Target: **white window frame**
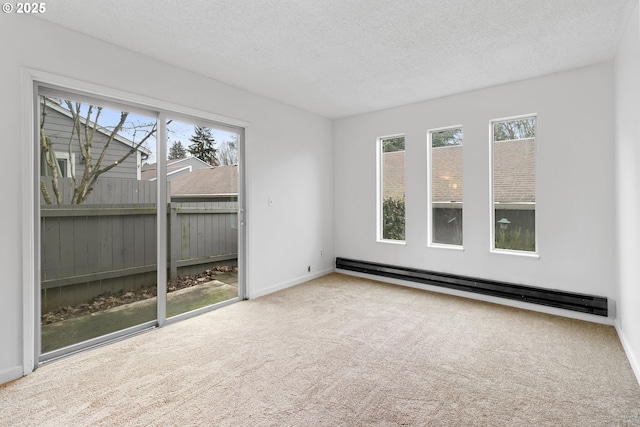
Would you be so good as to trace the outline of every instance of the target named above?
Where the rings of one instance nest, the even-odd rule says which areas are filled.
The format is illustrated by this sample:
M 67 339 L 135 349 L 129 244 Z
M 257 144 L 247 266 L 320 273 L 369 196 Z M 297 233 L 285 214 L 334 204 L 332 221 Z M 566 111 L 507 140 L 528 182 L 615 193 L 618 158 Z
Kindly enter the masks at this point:
M 402 137 L 405 138 L 405 154 L 406 152 L 406 135 L 402 133 L 378 137 L 376 141 L 376 159 L 377 165 L 376 180 L 377 184 L 376 189 L 376 241 L 380 243 L 385 243 L 399 245 L 406 245 L 407 230 L 406 223 L 406 197 L 405 200 L 405 240 L 400 240 L 384 239 L 383 236 L 383 189 L 383 173 L 382 142 L 383 140 Z M 406 179 L 406 157 L 405 159 L 405 181 Z
M 462 124 L 448 126 L 430 129 L 427 132 L 427 247 L 458 250 L 464 250 L 464 236 L 462 245 L 439 243 L 433 242 L 433 209 L 432 194 L 433 176 L 432 134 L 442 131 L 461 128 L 463 135 L 463 142 L 462 146 L 464 147 L 464 131 Z M 463 199 L 460 203 L 463 211 L 463 220 L 462 227 L 464 231 L 464 194 Z M 462 178 L 464 183 L 464 162 L 463 160 L 462 170 L 463 168 L 463 173 Z
M 55 152 L 56 160 L 66 160 L 66 166 L 65 171 L 61 171 L 64 177 L 70 177 L 75 176 L 75 152 L 70 157 L 69 153 L 59 152 Z
M 502 254 L 540 259 L 538 238 L 539 230 L 538 212 L 539 214 L 538 203 L 538 152 L 537 148 L 538 138 L 538 117 L 537 113 L 525 114 L 494 119 L 489 121 L 489 163 L 490 167 L 489 180 L 489 194 L 490 222 L 489 226 L 490 244 L 490 253 Z M 535 232 L 534 237 L 535 247 L 535 251 L 529 251 L 495 248 L 495 223 L 496 225 L 494 194 L 494 124 L 496 123 L 517 120 L 526 118 L 535 118 L 536 126 L 536 131 L 535 142 L 536 146 L 535 155 L 535 197 L 534 214 Z

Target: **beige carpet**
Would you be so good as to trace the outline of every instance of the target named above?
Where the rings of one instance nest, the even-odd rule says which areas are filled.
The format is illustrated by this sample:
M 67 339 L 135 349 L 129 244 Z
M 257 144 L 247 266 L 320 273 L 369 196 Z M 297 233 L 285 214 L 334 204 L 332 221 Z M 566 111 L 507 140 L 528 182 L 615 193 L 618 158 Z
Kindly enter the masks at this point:
M 268 296 L 239 303 L 204 315 L 49 364 L 29 376 L 0 387 L 0 426 L 388 426 L 411 425 L 457 426 L 603 426 L 640 425 L 640 389 L 613 328 L 605 326 L 390 285 L 337 274 L 333 274 Z

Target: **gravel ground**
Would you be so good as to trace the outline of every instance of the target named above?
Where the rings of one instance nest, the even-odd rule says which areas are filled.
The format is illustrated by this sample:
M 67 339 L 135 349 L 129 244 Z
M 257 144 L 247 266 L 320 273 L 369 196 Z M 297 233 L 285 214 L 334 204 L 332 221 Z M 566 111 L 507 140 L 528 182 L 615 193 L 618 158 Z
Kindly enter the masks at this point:
M 45 313 L 41 316 L 42 325 L 46 325 L 67 319 L 105 310 L 115 307 L 150 298 L 155 297 L 157 293 L 157 287 L 150 288 L 141 288 L 133 290 L 122 291 L 117 293 L 106 293 L 93 298 L 91 302 L 75 306 L 70 306 L 60 307 L 52 311 Z M 171 292 L 214 280 L 221 274 L 233 273 L 237 273 L 237 267 L 227 266 L 219 266 L 212 269 L 208 269 L 199 275 L 191 276 L 187 275 L 179 277 L 168 282 L 166 291 Z

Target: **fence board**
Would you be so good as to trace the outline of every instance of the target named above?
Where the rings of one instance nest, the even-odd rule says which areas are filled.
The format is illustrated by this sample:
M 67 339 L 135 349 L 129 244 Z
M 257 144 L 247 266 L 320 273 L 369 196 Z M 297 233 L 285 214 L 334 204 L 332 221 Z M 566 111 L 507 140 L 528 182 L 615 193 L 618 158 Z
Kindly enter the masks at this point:
M 212 218 L 212 237 L 213 241 L 214 253 L 226 253 L 225 247 L 228 243 L 221 241 L 224 237 L 223 225 L 226 215 L 218 215 Z M 217 203 L 217 208 L 219 209 L 224 206 L 224 203 Z
M 76 295 L 76 288 L 72 286 L 64 286 L 66 287 L 61 287 L 60 292 L 60 303 L 59 301 L 60 306 L 68 306 L 73 305 L 77 302 Z
M 69 217 L 64 215 L 68 210 L 64 209 L 43 211 L 42 247 L 43 251 L 42 266 L 47 275 L 59 276 L 72 274 L 68 272 L 54 274 L 53 270 L 73 266 L 73 274 L 156 263 L 156 218 L 145 210 L 136 215 L 106 216 L 98 215 L 101 209 L 87 209 L 84 216 L 76 215 Z M 189 259 L 218 254 L 232 253 L 237 251 L 237 230 L 235 226 L 235 214 L 222 214 L 218 213 L 178 214 L 179 209 L 173 209 L 175 220 L 182 227 L 169 229 L 174 239 L 184 244 L 179 259 Z M 74 258 L 72 262 L 66 260 L 70 256 Z M 63 214 L 59 217 L 53 216 L 57 213 Z
M 178 262 L 178 267 L 187 267 L 196 265 L 209 264 L 215 263 L 220 261 L 233 260 L 237 259 L 237 254 L 231 254 L 227 255 L 223 254 L 221 255 L 213 255 L 196 259 L 192 259 L 182 260 Z
M 135 236 L 134 231 L 135 227 L 134 222 L 134 216 L 128 216 L 126 217 L 122 217 L 123 227 L 122 249 L 123 255 L 123 268 L 130 268 L 136 266 L 135 259 Z
M 231 215 L 224 218 L 225 222 L 225 238 L 222 240 L 226 241 L 230 238 L 232 233 L 233 219 Z
M 113 270 L 112 257 L 112 240 L 113 240 L 111 223 L 109 217 L 99 217 L 100 241 L 99 249 L 100 269 L 103 270 Z
M 190 225 L 188 217 L 185 215 L 180 216 L 178 221 L 180 225 L 181 230 L 180 249 L 180 259 L 190 258 L 189 250 L 190 246 Z
M 116 292 L 124 289 L 155 284 L 157 232 L 156 207 L 152 204 L 156 199 L 156 184 L 143 181 L 106 179 L 101 181 L 84 205 L 42 205 L 41 212 L 41 257 L 43 292 L 43 310 L 76 300 L 86 301 L 105 291 Z M 214 198 L 199 202 L 170 202 L 168 208 L 169 265 L 172 278 L 181 272 L 193 274 L 219 262 L 235 259 L 237 250 L 237 202 L 218 202 Z M 60 179 L 61 189 L 69 194 L 73 187 L 71 179 Z M 51 178 L 44 177 L 45 183 L 51 189 Z
M 216 241 L 213 237 L 213 225 L 215 221 L 215 215 L 210 215 L 203 214 L 204 226 L 203 234 L 208 237 L 204 239 L 204 246 L 203 253 L 207 254 L 211 254 L 218 253 L 216 246 L 215 248 Z
M 205 244 L 205 238 L 206 234 L 205 225 L 205 214 L 200 213 L 196 215 L 198 234 L 197 244 L 196 255 L 206 253 Z M 204 202 L 197 202 L 197 208 L 204 207 Z
M 197 217 L 189 216 L 188 218 L 190 225 L 190 239 L 189 243 L 190 245 L 190 249 L 188 258 L 196 258 L 198 253 L 198 224 Z
M 119 203 L 123 205 L 128 205 L 133 203 L 132 198 L 132 187 L 133 181 L 131 180 L 124 180 L 121 190 Z
M 156 271 L 156 265 L 148 265 L 137 267 L 105 271 L 82 275 L 71 276 L 60 279 L 42 281 L 42 288 L 47 289 L 55 287 L 64 287 L 77 284 L 95 282 L 135 275 Z
M 109 205 L 107 201 L 109 198 L 108 193 L 109 189 L 106 183 L 106 180 L 99 180 L 96 184 L 94 188 L 93 195 L 95 198 L 95 200 L 99 206 L 105 207 Z
M 229 220 L 230 215 L 222 217 L 219 226 L 219 230 L 220 230 L 218 239 L 222 242 L 227 242 L 230 237 L 231 225 Z M 230 204 L 229 202 L 224 202 L 223 206 L 228 208 Z M 229 245 L 220 249 L 225 250 L 229 250 Z
M 126 217 L 120 218 L 113 216 L 108 218 L 111 222 L 112 234 L 113 238 L 112 243 L 112 265 L 114 269 L 120 269 L 124 268 L 124 247 L 123 238 L 124 240 L 123 229 L 124 224 L 130 218 Z
M 105 207 L 109 205 L 132 205 L 155 204 L 156 200 L 156 182 L 131 179 L 112 178 L 106 179 L 101 177 L 96 184 L 93 191 L 89 195 L 83 206 L 87 206 L 96 205 Z M 72 178 L 58 178 L 58 184 L 64 197 L 61 205 L 69 205 L 74 188 Z M 52 177 L 42 176 L 41 179 L 44 183 L 55 204 L 56 200 L 53 192 Z M 43 207 L 47 206 L 41 194 L 41 203 Z M 82 179 L 78 176 L 78 182 Z
M 178 220 L 177 208 L 171 202 L 170 215 L 170 220 L 168 225 L 169 231 L 168 233 L 170 241 L 169 259 L 170 267 L 170 278 L 175 279 L 178 275 L 177 262 L 180 257 L 181 244 L 181 224 Z
M 74 262 L 74 223 L 73 219 L 65 218 L 61 218 L 59 222 L 59 268 L 60 266 L 59 274 L 63 276 L 73 275 L 75 273 Z
M 156 215 L 151 218 L 147 218 L 144 222 L 144 259 L 145 265 L 154 264 L 156 263 L 157 255 L 157 248 L 156 244 L 157 236 L 156 219 Z
M 145 265 L 145 233 L 144 235 L 145 228 L 144 223 L 146 219 L 139 216 L 135 216 L 134 219 L 134 257 L 135 265 Z
M 59 218 L 52 218 L 50 219 L 42 220 L 41 232 L 43 236 L 42 243 L 41 266 L 43 278 L 54 277 L 54 278 L 61 277 L 60 273 L 59 250 L 60 249 L 59 244 L 60 239 L 59 232 Z
M 63 185 L 61 189 L 61 193 L 63 194 L 63 200 L 67 202 L 68 203 L 70 203 L 73 196 L 74 190 L 73 192 L 73 187 L 69 185 Z
M 72 207 L 66 206 L 58 208 L 44 207 L 41 211 L 41 217 L 71 217 L 100 216 L 112 216 L 135 215 L 155 215 L 157 211 L 155 207 L 151 207 L 144 205 L 137 207 L 96 207 L 94 206 L 86 207 L 82 206 Z
M 89 295 L 88 289 L 88 285 L 87 283 L 83 283 L 75 287 L 75 296 L 76 300 L 71 304 L 73 305 L 77 304 L 80 301 L 89 301 L 94 297 Z
M 102 293 L 101 287 L 101 283 L 98 281 L 94 282 L 88 282 L 86 285 L 87 289 L 87 293 L 86 294 L 87 298 L 85 301 L 89 302 L 92 298 L 94 298 Z
M 74 254 L 73 266 L 74 268 L 74 275 L 86 274 L 88 272 L 87 245 L 87 217 L 79 218 L 74 220 L 73 229 L 73 245 L 72 249 Z
M 91 242 L 87 248 L 87 272 L 91 272 L 100 271 L 101 266 L 100 265 L 101 261 L 100 256 L 100 243 L 101 235 L 99 223 L 100 217 L 95 216 L 93 217 L 87 217 L 87 239 L 88 243 Z M 57 278 L 62 276 L 56 276 Z

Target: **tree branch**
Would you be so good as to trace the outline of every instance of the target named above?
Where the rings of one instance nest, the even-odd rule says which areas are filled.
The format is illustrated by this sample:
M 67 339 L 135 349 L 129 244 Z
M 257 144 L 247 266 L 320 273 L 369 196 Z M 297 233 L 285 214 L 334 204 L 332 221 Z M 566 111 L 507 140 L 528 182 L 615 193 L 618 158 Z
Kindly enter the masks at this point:
M 102 169 L 96 171 L 93 175 L 88 186 L 87 197 L 93 189 L 97 180 L 102 174 L 107 172 L 120 164 L 125 160 L 132 154 L 136 152 L 149 138 L 155 134 L 156 130 L 157 123 L 155 123 L 152 128 L 139 143 L 131 147 L 131 149 L 126 153 L 118 160 L 109 165 Z M 84 202 L 84 199 L 80 202 L 80 203 Z M 127 114 L 126 112 L 121 114 Z M 114 135 L 112 132 L 112 136 Z
M 43 157 L 47 165 L 52 170 L 52 186 L 56 199 L 57 205 L 60 205 L 62 201 L 62 197 L 59 189 L 58 182 L 59 177 L 57 163 L 50 138 L 46 137 L 44 132 L 45 116 L 46 118 L 45 106 L 43 105 L 41 114 L 40 133 L 41 156 Z M 53 204 L 52 200 L 42 180 L 41 181 L 41 191 L 47 204 Z M 46 104 L 46 98 L 43 98 L 45 104 Z

